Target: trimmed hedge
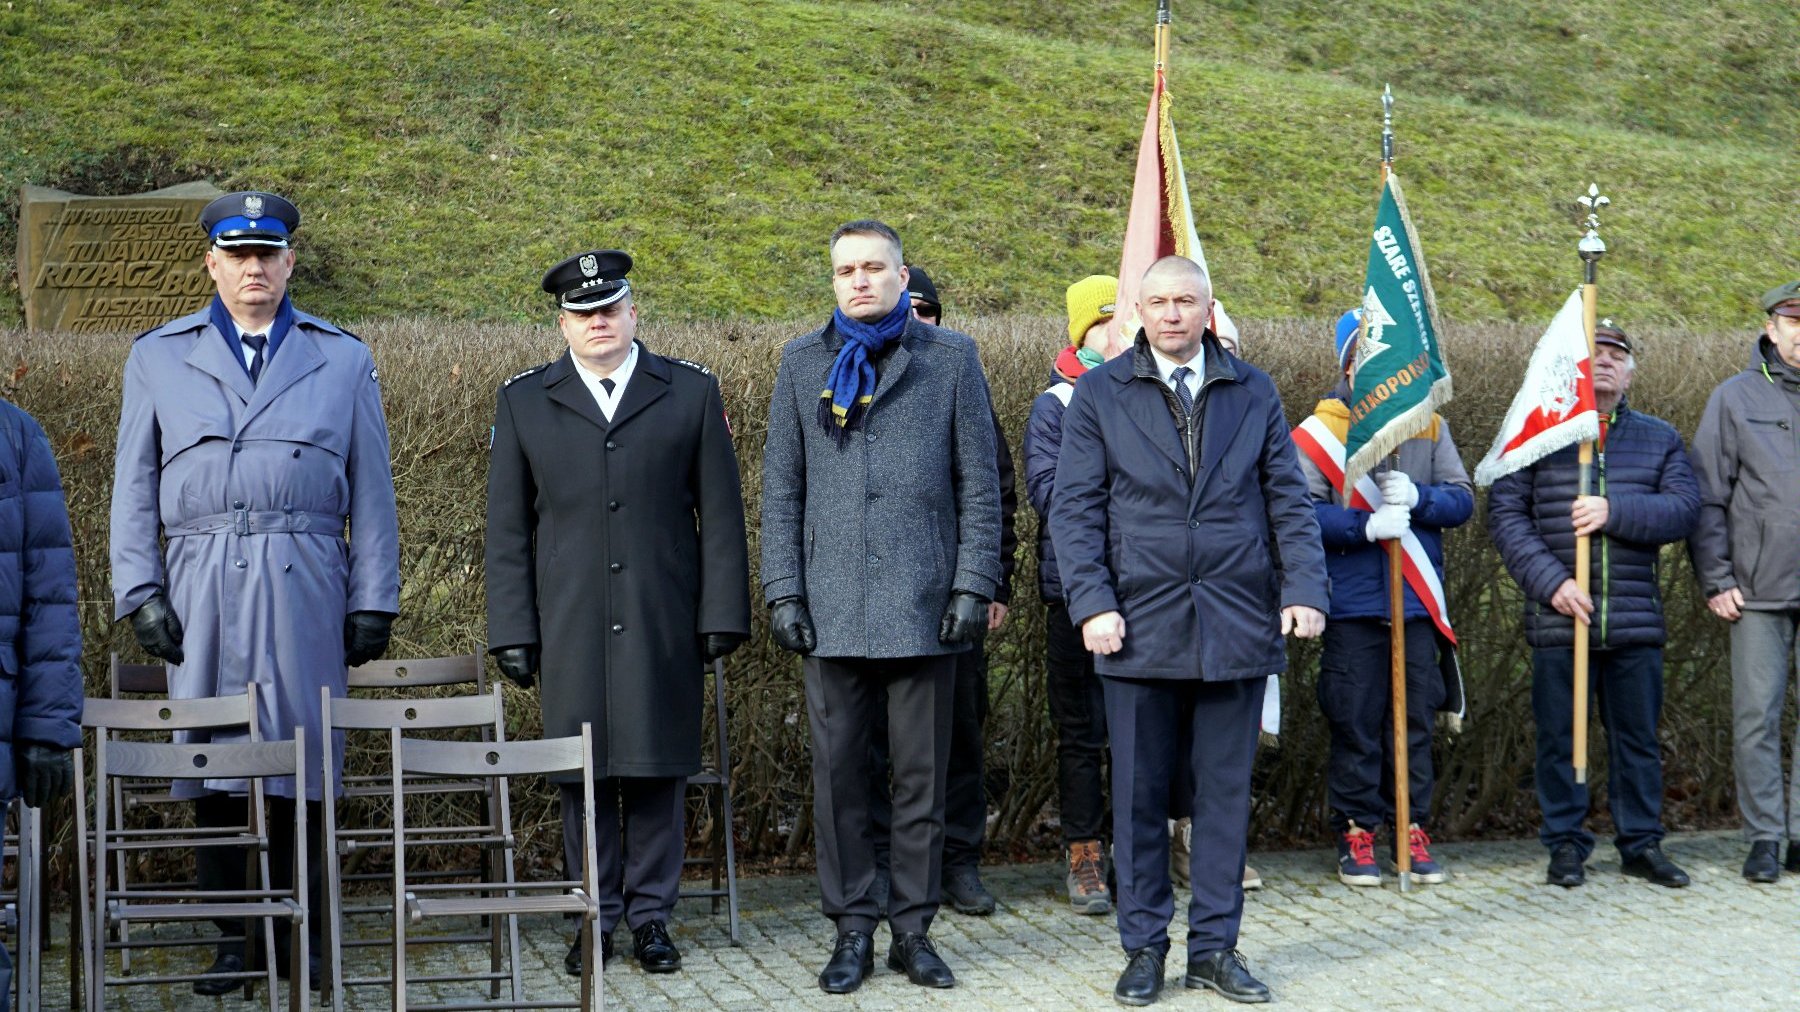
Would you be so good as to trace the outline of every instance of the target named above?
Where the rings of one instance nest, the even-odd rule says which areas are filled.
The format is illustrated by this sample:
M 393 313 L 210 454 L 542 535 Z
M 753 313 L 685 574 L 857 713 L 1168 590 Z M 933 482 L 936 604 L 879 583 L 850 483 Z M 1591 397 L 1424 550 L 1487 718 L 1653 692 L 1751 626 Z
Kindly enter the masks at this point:
M 416 656 L 476 650 L 483 644 L 482 550 L 485 455 L 495 389 L 506 377 L 561 352 L 553 328 L 408 320 L 371 324 L 364 331 L 382 371 L 400 502 L 404 591 L 391 654 Z M 1430 821 L 1440 838 L 1525 834 L 1536 825 L 1528 653 L 1520 629 L 1520 597 L 1486 538 L 1483 510 L 1447 539 L 1448 587 L 1471 703 L 1467 730 L 1438 742 L 1439 785 Z M 108 651 L 142 660 L 126 624 L 111 623 L 107 523 L 121 371 L 127 340 L 0 330 L 0 392 L 38 417 L 55 446 L 74 520 L 89 694 L 104 694 Z M 992 701 L 987 750 L 995 854 L 1041 853 L 1055 846 L 1055 762 L 1043 677 L 1044 610 L 1035 590 L 1035 516 L 1022 506 L 1014 607 L 1007 625 L 990 640 Z M 754 859 L 811 859 L 809 755 L 798 663 L 771 645 L 757 607 L 754 640 L 727 662 L 740 852 Z M 1667 549 L 1663 575 L 1670 628 L 1663 740 L 1670 828 L 1712 825 L 1734 819 L 1728 670 L 1724 626 L 1704 613 L 1683 550 Z M 1262 751 L 1256 774 L 1254 838 L 1260 846 L 1324 842 L 1326 732 L 1315 702 L 1316 645 L 1295 644 L 1283 686 L 1284 730 L 1279 749 Z M 641 335 L 653 350 L 709 364 L 720 376 L 740 458 L 754 543 L 764 416 L 782 342 L 811 325 L 725 322 L 660 325 L 647 313 Z M 1538 330 L 1512 325 L 1449 326 L 1444 340 L 1458 395 L 1447 413 L 1469 469 L 1484 452 L 1516 385 Z M 1653 328 L 1634 334 L 1642 350 L 1631 401 L 1691 434 L 1710 389 L 1745 362 L 1751 334 L 1700 336 Z M 1043 388 L 1065 332 L 1059 318 L 953 318 L 980 342 L 1000 416 L 1016 451 L 1031 401 Z M 1328 320 L 1245 321 L 1247 356 L 1272 373 L 1296 422 L 1333 380 Z M 536 787 L 515 809 L 532 855 L 549 864 L 559 839 L 549 793 Z M 507 687 L 511 735 L 538 733 L 536 698 Z M 1605 740 L 1596 726 L 1592 753 L 1596 824 L 1605 824 Z M 352 765 L 375 769 L 382 756 L 357 751 Z M 707 812 L 691 826 L 697 836 L 717 829 Z

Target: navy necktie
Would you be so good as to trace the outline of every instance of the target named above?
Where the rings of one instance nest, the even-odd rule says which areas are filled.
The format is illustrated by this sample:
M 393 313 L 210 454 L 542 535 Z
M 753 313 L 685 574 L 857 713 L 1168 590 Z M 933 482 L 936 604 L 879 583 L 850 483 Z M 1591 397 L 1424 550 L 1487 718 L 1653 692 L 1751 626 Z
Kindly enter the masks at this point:
M 254 356 L 249 366 L 249 373 L 254 385 L 259 379 L 266 358 L 265 351 L 268 340 L 267 334 L 247 334 L 242 335 L 242 342 L 253 350 Z
M 611 396 L 614 392 L 615 388 L 615 381 L 610 378 L 603 378 L 599 381 L 607 395 Z
M 1175 369 L 1172 375 L 1175 394 L 1186 418 L 1192 418 L 1194 411 L 1194 399 L 1185 380 L 1194 372 L 1188 367 L 1182 366 Z

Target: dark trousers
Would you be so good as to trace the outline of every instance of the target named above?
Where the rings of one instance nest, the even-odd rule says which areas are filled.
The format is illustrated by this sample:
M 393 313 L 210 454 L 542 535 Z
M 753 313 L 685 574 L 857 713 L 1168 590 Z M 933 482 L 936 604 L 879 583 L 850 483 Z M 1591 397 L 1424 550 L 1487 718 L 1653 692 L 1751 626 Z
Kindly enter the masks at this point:
M 892 659 L 804 657 L 803 671 L 812 741 L 815 837 L 823 913 L 836 923 L 838 931 L 858 930 L 872 933 L 879 919 L 871 890 L 876 868 L 870 792 L 871 741 L 885 690 L 892 774 L 891 887 L 889 922 L 895 932 L 927 933 L 940 903 L 946 773 L 949 761 L 955 673 L 954 655 Z
M 1243 906 L 1242 880 L 1249 814 L 1251 772 L 1257 743 L 1266 678 L 1219 682 L 1192 680 L 1134 680 L 1102 678 L 1112 750 L 1114 850 L 1119 935 L 1126 952 L 1148 947 L 1167 952 L 1174 899 L 1169 870 L 1169 816 L 1177 770 L 1185 764 L 1190 774 L 1192 826 L 1188 950 L 1189 960 L 1236 947 Z
M 293 886 L 294 852 L 294 799 L 275 796 L 267 796 L 270 884 L 272 889 L 287 889 Z M 309 801 L 307 805 L 308 916 L 307 931 L 312 959 L 320 957 L 322 927 L 326 909 L 323 893 L 322 803 Z M 196 850 L 196 883 L 201 891 L 238 890 L 248 888 L 247 862 L 251 857 L 248 847 L 206 847 Z M 220 792 L 202 794 L 194 800 L 196 825 L 202 827 L 248 826 L 248 797 Z M 222 936 L 251 936 L 260 950 L 260 923 L 235 920 L 214 920 Z M 276 966 L 287 966 L 290 923 L 278 920 L 275 924 Z M 243 941 L 220 941 L 217 954 L 245 957 L 246 949 Z
M 651 922 L 669 920 L 678 897 L 685 849 L 684 820 L 686 777 L 664 778 L 603 778 L 595 781 L 596 896 L 601 934 L 609 935 L 622 920 L 631 931 Z M 581 831 L 583 796 L 581 784 L 559 784 L 566 879 L 577 882 L 582 876 L 582 842 Z
M 1058 797 L 1064 843 L 1105 838 L 1109 832 L 1105 766 L 1107 739 L 1105 702 L 1102 684 L 1094 669 L 1094 656 L 1086 648 L 1079 629 L 1072 623 L 1066 605 L 1058 601 L 1048 606 L 1046 641 L 1047 692 L 1050 714 L 1057 731 Z
M 984 842 L 988 810 L 984 774 L 984 731 L 989 707 L 986 648 L 980 646 L 954 656 L 956 668 L 954 677 L 949 767 L 945 785 L 943 870 L 978 866 Z M 885 871 L 890 866 L 892 813 L 887 711 L 885 705 L 878 705 L 871 749 L 870 811 L 877 866 Z
M 1332 829 L 1341 834 L 1352 820 L 1360 827 L 1376 831 L 1394 819 L 1393 734 L 1390 625 L 1382 620 L 1331 620 L 1325 630 L 1317 690 L 1321 710 L 1329 726 L 1328 799 Z M 1411 821 L 1426 825 L 1435 782 L 1431 748 L 1435 711 L 1444 702 L 1445 686 L 1438 662 L 1434 627 L 1428 618 L 1405 622 L 1406 701 L 1408 736 L 1409 813 Z
M 1663 790 L 1660 748 L 1657 735 L 1663 696 L 1663 657 L 1658 646 L 1590 650 L 1589 678 L 1591 695 L 1604 727 L 1607 744 L 1609 806 L 1615 825 L 1615 843 L 1621 856 L 1629 859 L 1663 838 L 1665 832 L 1660 820 Z M 1584 860 L 1593 851 L 1594 839 L 1582 826 L 1590 805 L 1587 785 L 1575 783 L 1573 771 L 1573 652 L 1567 648 L 1533 650 L 1533 707 L 1537 726 L 1536 785 L 1543 821 L 1539 837 L 1549 849 L 1569 841 L 1577 845 Z

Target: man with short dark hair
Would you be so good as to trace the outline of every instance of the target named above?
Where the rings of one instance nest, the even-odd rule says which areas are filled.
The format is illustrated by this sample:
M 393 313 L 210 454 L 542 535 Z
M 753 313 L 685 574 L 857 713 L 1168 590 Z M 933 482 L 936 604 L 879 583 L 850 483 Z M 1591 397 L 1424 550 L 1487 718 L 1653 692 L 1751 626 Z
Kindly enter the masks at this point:
M 1131 348 L 1079 380 L 1065 417 L 1049 523 L 1069 611 L 1102 679 L 1113 758 L 1114 849 L 1121 944 L 1130 958 L 1113 991 L 1123 1005 L 1148 1005 L 1160 995 L 1174 903 L 1168 868 L 1172 784 L 1181 783 L 1190 793 L 1193 824 L 1186 986 L 1211 988 L 1238 1002 L 1268 1002 L 1270 990 L 1253 976 L 1237 950 L 1252 768 L 1267 677 L 1286 668 L 1285 634 L 1314 638 L 1323 630 L 1327 593 L 1319 533 L 1277 391 L 1267 375 L 1225 352 L 1210 329 L 1212 287 L 1202 268 L 1183 257 L 1165 257 L 1151 266 L 1140 285 L 1137 310 L 1144 329 Z
M 1800 443 L 1793 434 L 1800 425 L 1800 279 L 1770 289 L 1760 301 L 1768 319 L 1754 343 L 1748 367 L 1720 384 L 1710 396 L 1693 443 L 1693 459 L 1702 496 L 1699 525 L 1689 543 L 1695 570 L 1712 614 L 1731 624 L 1734 751 L 1738 803 L 1751 849 L 1741 872 L 1752 883 L 1775 883 L 1782 870 L 1800 874 L 1800 736 L 1796 737 L 1787 785 L 1783 784 L 1781 726 L 1800 616 L 1800 538 L 1796 538 L 1796 518 L 1800 513 Z M 1779 862 L 1780 841 L 1788 840 L 1785 864 Z
M 323 743 L 331 742 L 337 772 L 342 769 L 343 735 L 324 735 L 319 687 L 345 693 L 348 669 L 384 654 L 399 598 L 398 531 L 388 435 L 373 355 L 354 335 L 293 307 L 286 290 L 296 260 L 290 239 L 301 218 L 293 203 L 273 193 L 246 191 L 222 196 L 204 208 L 200 225 L 210 240 L 205 264 L 218 292 L 209 307 L 141 334 L 133 343 L 125 369 L 111 512 L 111 556 L 115 618 L 129 618 L 140 646 L 169 665 L 169 692 L 174 699 L 237 695 L 256 684 L 263 740 L 289 739 L 304 727 L 308 769 L 321 769 Z M 213 827 L 245 825 L 244 781 L 179 782 L 176 793 L 194 797 L 198 824 Z M 248 972 L 242 939 L 220 942 L 215 962 L 195 992 L 221 996 L 241 987 Z M 236 848 L 203 848 L 196 875 L 205 890 L 242 889 L 246 865 Z M 296 799 L 292 777 L 268 780 L 272 825 L 290 824 L 292 802 L 330 800 L 340 785 L 309 780 L 309 798 Z M 293 839 L 274 833 L 269 863 L 276 888 L 291 884 Z M 275 961 L 287 976 L 286 922 L 277 922 Z M 193 740 L 246 741 L 247 730 L 189 734 Z M 315 910 L 321 910 L 317 855 L 310 862 Z M 244 934 L 240 921 L 215 921 L 226 936 Z M 316 963 L 320 918 L 306 922 Z
M 1593 494 L 1582 494 L 1576 446 L 1571 445 L 1495 482 L 1489 494 L 1488 521 L 1492 539 L 1525 597 L 1525 628 L 1533 665 L 1532 703 L 1537 726 L 1536 785 L 1543 821 L 1539 836 L 1551 854 L 1546 882 L 1567 888 L 1582 886 L 1595 839 L 1582 826 L 1589 809 L 1588 786 L 1575 780 L 1573 768 L 1573 623 L 1588 625 L 1591 687 L 1608 742 L 1609 801 L 1623 873 L 1672 888 L 1688 886 L 1690 878 L 1661 851 L 1663 783 L 1658 729 L 1663 699 L 1663 647 L 1666 637 L 1658 578 L 1660 546 L 1687 538 L 1699 513 L 1700 496 L 1680 436 L 1668 422 L 1627 407 L 1625 395 L 1635 369 L 1631 339 L 1607 319 L 1594 330 L 1593 389 L 1601 420 L 1592 475 Z M 1576 542 L 1583 533 L 1593 538 L 1591 591 L 1584 593 L 1575 579 Z
M 781 646 L 801 655 L 812 738 L 815 824 L 823 912 L 836 924 L 837 941 L 818 983 L 828 993 L 854 992 L 871 971 L 878 907 L 872 891 L 875 869 L 868 805 L 870 737 L 880 690 L 885 686 L 893 780 L 891 945 L 887 964 L 922 986 L 950 987 L 955 979 L 927 936 L 939 902 L 945 780 L 950 744 L 956 654 L 972 648 L 983 637 L 1001 578 L 999 486 L 988 386 L 972 339 L 913 319 L 899 237 L 884 223 L 862 219 L 837 228 L 830 245 L 836 309 L 829 324 L 785 345 L 769 412 L 762 488 L 761 573 L 773 636 Z

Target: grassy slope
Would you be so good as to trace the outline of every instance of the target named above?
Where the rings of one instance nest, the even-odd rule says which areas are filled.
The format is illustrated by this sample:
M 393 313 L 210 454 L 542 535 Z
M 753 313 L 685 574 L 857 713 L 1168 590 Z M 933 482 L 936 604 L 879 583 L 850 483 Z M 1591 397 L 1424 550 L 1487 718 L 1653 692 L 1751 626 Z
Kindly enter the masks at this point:
M 117 193 L 194 176 L 291 193 L 307 213 L 298 286 L 310 308 L 349 319 L 419 313 L 483 317 L 540 316 L 535 280 L 548 263 L 589 244 L 621 245 L 636 254 L 646 309 L 664 315 L 817 315 L 825 305 L 822 239 L 837 221 L 868 214 L 893 220 L 958 308 L 1056 311 L 1068 279 L 1113 268 L 1145 94 L 1148 2 L 820 3 L 797 0 L 643 0 L 551 10 L 547 4 L 428 2 L 122 6 L 25 0 L 0 13 L 0 90 L 14 107 L 0 124 L 0 191 L 30 182 Z M 1445 314 L 1454 319 L 1545 318 L 1577 277 L 1567 200 L 1592 176 L 1612 192 L 1605 312 L 1727 329 L 1751 320 L 1755 293 L 1799 272 L 1800 189 L 1793 167 L 1794 50 L 1752 45 L 1800 17 L 1785 3 L 1641 3 L 1627 25 L 1605 25 L 1606 3 L 1563 17 L 1551 3 L 1467 3 L 1454 24 L 1416 0 L 1398 38 L 1413 44 L 1394 79 L 1401 96 L 1402 170 Z M 1374 82 L 1391 74 L 1360 47 L 1379 24 L 1354 4 L 1225 3 L 1181 26 L 1174 80 L 1191 188 L 1221 294 L 1241 317 L 1330 314 L 1358 290 L 1375 172 Z M 1618 45 L 1597 55 L 1589 36 L 1611 31 Z M 0 251 L 11 256 L 11 213 L 0 224 Z M 0 318 L 16 311 L 12 293 L 0 297 Z

